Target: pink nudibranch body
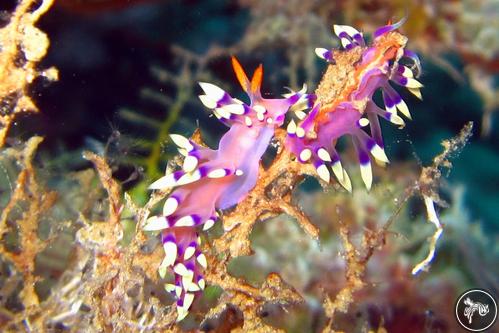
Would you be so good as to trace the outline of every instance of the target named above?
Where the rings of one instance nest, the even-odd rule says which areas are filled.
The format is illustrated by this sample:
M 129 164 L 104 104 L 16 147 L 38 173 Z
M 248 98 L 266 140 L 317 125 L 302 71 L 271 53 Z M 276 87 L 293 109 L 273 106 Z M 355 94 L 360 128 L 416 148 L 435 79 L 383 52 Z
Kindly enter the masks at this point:
M 148 218 L 144 230 L 160 230 L 166 257 L 160 267 L 160 273 L 163 277 L 167 268 L 173 267 L 175 278 L 174 284 L 166 284 L 166 289 L 177 296 L 178 321 L 185 317 L 194 299 L 194 294 L 205 288 L 205 284 L 199 266 L 206 267 L 207 263 L 204 255 L 200 252 L 197 228 L 209 229 L 217 219 L 217 210 L 229 208 L 240 202 L 255 185 L 257 181 L 260 161 L 268 146 L 276 128 L 282 125 L 289 108 L 308 108 L 313 101 L 313 95 L 307 95 L 303 91 L 293 92 L 280 99 L 267 99 L 262 97 L 260 90 L 263 73 L 261 64 L 256 70 L 250 82 L 238 61 L 232 57 L 233 68 L 240 83 L 250 100 L 249 106 L 232 97 L 222 89 L 210 83 L 199 83 L 205 94 L 199 97 L 207 108 L 212 109 L 215 116 L 231 128 L 222 137 L 217 150 L 203 147 L 180 135 L 171 135 L 172 139 L 177 145 L 181 154 L 185 156 L 182 169 L 162 177 L 151 185 L 150 189 L 160 189 L 175 188 L 164 204 L 163 215 Z
M 405 87 L 420 99 L 422 84 L 415 79 L 420 73 L 420 62 L 415 54 L 405 49 L 407 38 L 394 31 L 402 24 L 403 20 L 397 23 L 379 28 L 374 34 L 372 44 L 367 46 L 361 33 L 350 26 L 334 25 L 334 32 L 340 39 L 344 50 L 340 51 L 321 48 L 316 49 L 317 55 L 330 63 L 316 92 L 317 102 L 312 110 L 297 124 L 292 120 L 288 126 L 288 136 L 286 140 L 286 148 L 293 152 L 301 163 L 312 163 L 321 179 L 326 182 L 330 181 L 331 171 L 343 187 L 351 192 L 351 180 L 342 166 L 339 155 L 335 147 L 338 139 L 347 135 L 351 137 L 358 156 L 362 179 L 369 190 L 372 184 L 371 155 L 378 164 L 383 165 L 388 162 L 384 149 L 379 117 L 383 118 L 401 127 L 405 124 L 399 113 L 410 119 L 408 107 L 396 90 L 391 86 L 390 81 Z M 381 90 L 385 109 L 381 109 L 372 99 L 376 90 Z M 413 66 L 409 67 L 399 62 L 403 58 L 413 61 Z

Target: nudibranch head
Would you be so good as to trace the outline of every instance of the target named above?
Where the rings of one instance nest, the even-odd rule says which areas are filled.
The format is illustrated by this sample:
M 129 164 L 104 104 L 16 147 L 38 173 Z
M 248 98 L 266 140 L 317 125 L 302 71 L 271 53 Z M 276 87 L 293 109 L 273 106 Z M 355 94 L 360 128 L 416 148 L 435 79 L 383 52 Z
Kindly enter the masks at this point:
M 254 72 L 250 81 L 238 60 L 232 56 L 232 65 L 237 78 L 242 88 L 249 97 L 250 103 L 246 104 L 236 98 L 232 98 L 229 94 L 222 89 L 210 83 L 199 83 L 205 94 L 199 96 L 202 102 L 207 108 L 212 109 L 215 116 L 224 123 L 230 126 L 236 123 L 242 124 L 248 127 L 267 127 L 276 128 L 281 126 L 290 107 L 295 111 L 300 107 L 303 109 L 310 105 L 314 100 L 314 95 L 304 93 L 306 88 L 296 92 L 292 92 L 281 99 L 267 99 L 262 97 L 261 90 L 261 85 L 263 78 L 263 66 L 260 64 Z
M 288 136 L 286 146 L 294 152 L 301 163 L 313 163 L 322 181 L 330 182 L 330 169 L 344 188 L 351 191 L 350 178 L 342 166 L 339 155 L 335 148 L 337 139 L 347 134 L 351 136 L 358 155 L 362 179 L 369 190 L 372 184 L 371 156 L 381 165 L 388 163 L 384 148 L 379 120 L 379 116 L 401 127 L 406 123 L 398 114 L 411 118 L 407 105 L 395 89 L 391 86 L 390 82 L 406 87 L 412 93 L 421 99 L 422 84 L 416 80 L 421 71 L 419 59 L 414 53 L 406 49 L 407 38 L 395 31 L 404 21 L 380 28 L 375 32 L 371 45 L 366 45 L 362 33 L 351 27 L 343 25 L 334 25 L 334 32 L 340 38 L 343 50 L 316 49 L 316 54 L 327 61 L 329 65 L 316 91 L 317 101 L 311 111 L 297 125 L 293 120 L 288 126 Z M 385 110 L 378 107 L 372 99 L 373 94 L 381 89 Z M 402 63 L 403 57 L 412 60 L 413 64 L 409 67 Z M 364 130 L 369 126 L 370 134 Z

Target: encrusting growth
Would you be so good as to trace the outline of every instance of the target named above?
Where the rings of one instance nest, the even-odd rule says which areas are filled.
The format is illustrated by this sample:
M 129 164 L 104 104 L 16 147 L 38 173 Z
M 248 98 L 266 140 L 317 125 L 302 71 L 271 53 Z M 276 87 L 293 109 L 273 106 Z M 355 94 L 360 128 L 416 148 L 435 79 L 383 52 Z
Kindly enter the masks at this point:
M 168 174 L 152 183 L 149 189 L 166 191 L 174 189 L 166 200 L 161 215 L 150 217 L 143 226 L 145 231 L 160 231 L 165 257 L 159 268 L 160 277 L 164 277 L 168 268 L 172 267 L 175 278 L 174 283 L 164 285 L 177 299 L 178 320 L 185 318 L 197 293 L 204 289 L 205 283 L 201 270 L 207 266 L 206 256 L 200 251 L 199 229 L 206 230 L 212 227 L 218 218 L 217 210 L 224 210 L 240 203 L 255 186 L 259 177 L 260 161 L 275 134 L 275 130 L 283 125 L 287 113 L 293 113 L 292 119 L 287 126 L 287 136 L 284 148 L 295 154 L 300 163 L 311 163 L 322 181 L 330 183 L 330 169 L 343 187 L 351 191 L 351 181 L 343 167 L 335 147 L 337 140 L 347 134 L 351 136 L 359 158 L 362 179 L 369 190 L 372 184 L 371 157 L 382 166 L 387 162 L 378 116 L 383 118 L 401 127 L 405 125 L 398 112 L 410 119 L 408 107 L 389 82 L 404 86 L 417 97 L 421 97 L 420 90 L 422 86 L 415 78 L 420 74 L 420 64 L 416 55 L 405 49 L 407 38 L 395 31 L 403 21 L 377 29 L 372 45 L 367 46 L 361 33 L 349 26 L 335 25 L 334 32 L 341 40 L 344 50 L 316 49 L 316 54 L 330 63 L 315 94 L 306 94 L 306 87 L 297 92 L 292 91 L 280 99 L 266 99 L 262 97 L 260 90 L 264 70 L 260 64 L 250 81 L 236 58 L 232 57 L 232 64 L 239 82 L 250 99 L 249 105 L 233 97 L 220 88 L 210 83 L 199 83 L 204 93 L 198 98 L 223 123 L 231 128 L 221 139 L 217 150 L 210 149 L 178 134 L 172 134 L 171 138 L 184 158 L 182 169 Z M 378 89 L 382 90 L 385 110 L 379 108 L 371 98 Z M 399 61 L 405 57 L 413 61 L 411 68 Z M 370 124 L 370 135 L 364 130 Z

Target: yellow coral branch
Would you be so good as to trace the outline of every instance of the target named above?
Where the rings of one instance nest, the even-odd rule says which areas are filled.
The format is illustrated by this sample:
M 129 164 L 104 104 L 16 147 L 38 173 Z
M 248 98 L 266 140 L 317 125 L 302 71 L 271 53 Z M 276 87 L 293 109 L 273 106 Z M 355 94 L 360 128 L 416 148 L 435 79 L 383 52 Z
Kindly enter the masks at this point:
M 38 111 L 34 102 L 28 95 L 27 88 L 37 76 L 41 75 L 51 80 L 57 80 L 59 74 L 55 68 L 50 68 L 40 72 L 36 69 L 36 65 L 45 55 L 49 46 L 49 39 L 46 34 L 34 26 L 39 18 L 49 9 L 54 0 L 43 0 L 35 11 L 29 12 L 30 8 L 39 1 L 33 0 L 23 0 L 16 8 L 8 25 L 0 29 L 0 105 L 0 147 L 4 145 L 7 133 L 17 113 L 29 111 Z M 24 63 L 16 62 L 20 54 L 25 59 Z

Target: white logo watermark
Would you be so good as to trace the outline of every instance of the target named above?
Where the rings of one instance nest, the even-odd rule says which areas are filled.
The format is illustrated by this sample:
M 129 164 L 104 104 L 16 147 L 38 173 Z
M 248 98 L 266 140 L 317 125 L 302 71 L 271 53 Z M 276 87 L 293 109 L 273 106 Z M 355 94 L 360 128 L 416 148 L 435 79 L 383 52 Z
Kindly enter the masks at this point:
M 487 305 L 478 302 L 474 302 L 469 298 L 464 299 L 464 304 L 468 306 L 464 309 L 464 315 L 468 318 L 470 325 L 472 322 L 472 318 L 474 313 L 478 310 L 478 312 L 480 316 L 484 316 L 489 313 L 488 303 Z
M 497 319 L 497 303 L 493 296 L 487 291 L 480 289 L 473 289 L 465 292 L 460 296 L 456 303 L 455 312 L 456 318 L 460 325 L 467 330 L 473 332 L 481 332 L 492 327 Z

